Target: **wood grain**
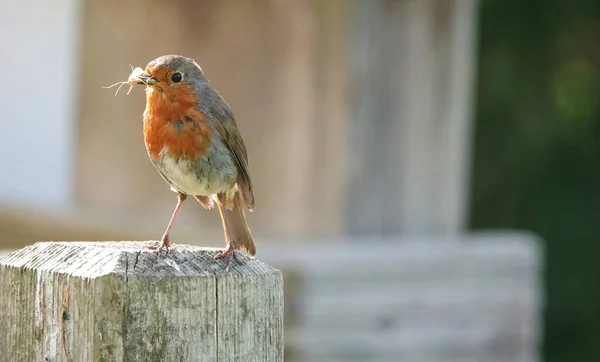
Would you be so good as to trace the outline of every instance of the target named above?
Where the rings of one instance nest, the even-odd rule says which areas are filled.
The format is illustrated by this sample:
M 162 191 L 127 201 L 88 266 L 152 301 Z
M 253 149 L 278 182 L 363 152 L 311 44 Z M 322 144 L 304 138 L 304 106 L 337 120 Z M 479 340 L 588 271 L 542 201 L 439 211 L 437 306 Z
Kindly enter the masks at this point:
M 0 257 L 0 322 L 1 330 L 0 349 L 7 360 L 20 361 L 283 361 L 283 281 L 281 272 L 257 260 L 240 255 L 240 263 L 229 267 L 226 260 L 212 260 L 218 250 L 180 245 L 168 255 L 142 250 L 151 243 L 135 242 L 46 242 L 35 244 Z

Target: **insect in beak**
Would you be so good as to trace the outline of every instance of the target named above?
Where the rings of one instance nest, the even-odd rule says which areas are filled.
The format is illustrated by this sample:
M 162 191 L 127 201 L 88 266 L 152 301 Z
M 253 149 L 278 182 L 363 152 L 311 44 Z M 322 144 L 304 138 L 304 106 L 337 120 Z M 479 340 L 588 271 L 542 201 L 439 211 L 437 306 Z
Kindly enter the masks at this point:
M 151 85 L 155 84 L 156 82 L 152 75 L 145 72 L 140 67 L 136 67 L 132 72 L 128 79 L 127 83 L 130 85 L 140 84 Z
M 152 85 L 157 83 L 153 76 L 145 72 L 142 68 L 138 67 L 137 66 L 134 70 L 132 66 L 132 72 L 129 77 L 127 81 L 118 82 L 110 86 L 104 87 L 102 88 L 111 88 L 118 85 L 118 87 L 115 93 L 115 97 L 117 95 L 122 86 L 127 85 L 131 86 L 127 93 L 128 95 L 133 87 L 134 86 L 139 84 L 148 85 Z

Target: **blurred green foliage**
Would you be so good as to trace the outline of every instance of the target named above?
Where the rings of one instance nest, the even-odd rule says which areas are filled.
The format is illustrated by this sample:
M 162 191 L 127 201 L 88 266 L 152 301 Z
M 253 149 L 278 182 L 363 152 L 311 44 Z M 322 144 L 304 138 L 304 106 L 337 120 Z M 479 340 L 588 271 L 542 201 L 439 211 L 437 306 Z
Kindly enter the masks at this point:
M 480 9 L 479 62 L 471 210 L 472 229 L 513 228 L 534 231 L 546 240 L 546 303 L 544 337 L 544 360 L 550 362 L 579 362 L 600 361 L 600 61 L 600 0 L 482 0 Z

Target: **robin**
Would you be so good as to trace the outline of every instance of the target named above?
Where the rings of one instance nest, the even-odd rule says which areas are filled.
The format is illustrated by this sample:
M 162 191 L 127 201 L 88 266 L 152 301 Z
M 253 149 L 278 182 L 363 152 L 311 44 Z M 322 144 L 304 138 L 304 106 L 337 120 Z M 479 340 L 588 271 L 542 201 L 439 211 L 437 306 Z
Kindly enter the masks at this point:
M 135 68 L 126 83 L 130 85 L 146 85 L 146 106 L 143 115 L 143 132 L 146 149 L 152 163 L 173 192 L 177 193 L 178 201 L 159 245 L 151 248 L 155 250 L 170 249 L 172 244 L 169 235 L 175 219 L 186 198 L 191 195 L 206 209 L 212 209 L 216 203 L 220 214 L 227 244 L 225 249 L 213 258 L 218 259 L 229 255 L 235 259 L 235 250 L 245 249 L 248 254 L 255 255 L 256 247 L 244 215 L 244 206 L 253 211 L 255 205 L 246 149 L 231 109 L 206 77 L 198 64 L 192 59 L 177 55 L 165 55 L 150 61 L 144 70 Z

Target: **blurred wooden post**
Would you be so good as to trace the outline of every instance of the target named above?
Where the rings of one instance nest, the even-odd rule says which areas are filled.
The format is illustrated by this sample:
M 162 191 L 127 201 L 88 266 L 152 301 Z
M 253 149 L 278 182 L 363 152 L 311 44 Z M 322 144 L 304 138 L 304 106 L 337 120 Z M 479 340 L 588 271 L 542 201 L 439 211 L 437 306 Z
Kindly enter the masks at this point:
M 354 94 L 350 123 L 348 195 L 349 202 L 346 214 L 347 231 L 352 234 L 391 235 L 399 234 L 454 235 L 462 233 L 467 226 L 471 131 L 476 51 L 477 0 L 376 0 L 370 1 L 354 0 L 355 7 L 352 37 L 352 54 L 349 58 Z
M 227 261 L 214 261 L 215 250 L 179 245 L 168 255 L 141 250 L 148 244 L 136 242 L 115 242 L 83 243 L 53 242 L 36 244 L 0 257 L 0 348 L 3 360 L 16 361 L 283 361 L 283 282 L 281 272 L 259 261 L 244 256 L 227 271 Z

